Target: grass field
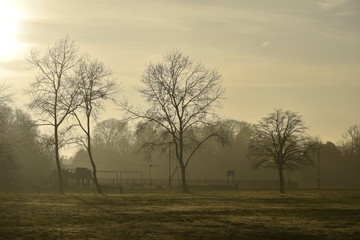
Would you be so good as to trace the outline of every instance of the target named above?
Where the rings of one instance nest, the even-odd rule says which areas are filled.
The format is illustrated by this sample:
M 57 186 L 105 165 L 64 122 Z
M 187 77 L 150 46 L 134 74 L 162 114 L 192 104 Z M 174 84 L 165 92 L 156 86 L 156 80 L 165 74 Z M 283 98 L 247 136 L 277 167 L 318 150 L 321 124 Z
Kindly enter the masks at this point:
M 295 191 L 284 194 L 273 192 L 215 191 L 198 191 L 188 194 L 167 191 L 163 190 L 155 193 L 141 192 L 102 196 L 94 194 L 68 194 L 64 196 L 53 194 L 0 194 L 0 239 L 137 239 L 257 239 L 360 239 L 360 190 L 347 190 Z

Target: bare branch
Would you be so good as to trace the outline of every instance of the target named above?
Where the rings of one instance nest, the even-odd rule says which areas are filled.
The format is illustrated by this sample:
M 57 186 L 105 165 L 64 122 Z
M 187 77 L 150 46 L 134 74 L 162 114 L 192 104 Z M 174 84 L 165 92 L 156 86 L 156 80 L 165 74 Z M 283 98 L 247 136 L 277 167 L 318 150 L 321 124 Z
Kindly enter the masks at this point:
M 266 167 L 278 169 L 280 178 L 280 192 L 284 192 L 283 177 L 283 170 L 289 170 L 311 165 L 312 161 L 307 153 L 309 138 L 306 134 L 307 128 L 304 124 L 300 115 L 294 112 L 279 110 L 275 110 L 257 124 L 254 127 L 249 154 L 254 166 L 257 167 Z
M 82 58 L 78 52 L 78 48 L 75 46 L 74 41 L 70 40 L 69 36 L 65 36 L 43 52 L 39 50 L 32 50 L 27 60 L 31 67 L 37 70 L 38 74 L 35 79 L 31 83 L 27 93 L 31 96 L 32 100 L 29 106 L 31 109 L 36 110 L 41 119 L 43 120 L 41 125 L 51 125 L 54 131 L 53 138 L 56 162 L 59 180 L 59 193 L 64 194 L 62 182 L 62 174 L 59 150 L 66 141 L 64 135 L 60 135 L 60 128 L 70 113 L 79 106 L 77 94 L 79 90 L 78 86 L 71 85 L 71 80 L 74 73 L 74 68 L 78 65 Z M 64 130 L 64 134 L 73 127 L 70 126 Z
M 222 98 L 224 94 L 224 90 L 221 86 L 221 75 L 214 69 L 212 70 L 207 68 L 203 65 L 194 61 L 187 56 L 178 51 L 172 51 L 165 54 L 163 62 L 156 64 L 149 63 L 140 80 L 142 84 L 137 89 L 149 104 L 147 111 L 139 111 L 125 104 L 122 106 L 124 111 L 137 118 L 156 123 L 162 129 L 170 134 L 175 147 L 175 154 L 177 158 L 182 172 L 183 186 L 183 190 L 186 191 L 186 187 L 185 170 L 190 160 L 196 151 L 207 139 L 207 137 L 201 141 L 192 149 L 187 157 L 185 155 L 185 140 L 187 132 L 196 125 L 212 123 L 216 117 L 214 109 Z
M 6 105 L 12 102 L 12 94 L 7 93 L 7 92 L 11 87 L 11 85 L 6 82 L 0 82 L 0 105 Z

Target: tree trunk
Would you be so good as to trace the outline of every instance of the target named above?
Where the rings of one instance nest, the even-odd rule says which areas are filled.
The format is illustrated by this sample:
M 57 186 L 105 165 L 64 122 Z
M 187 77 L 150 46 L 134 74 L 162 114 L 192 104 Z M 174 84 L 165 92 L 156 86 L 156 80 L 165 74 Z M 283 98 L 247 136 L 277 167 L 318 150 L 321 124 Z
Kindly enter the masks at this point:
M 282 167 L 280 167 L 279 170 L 279 183 L 280 193 L 285 193 L 285 187 L 283 171 Z
M 178 154 L 180 168 L 181 170 L 182 188 L 184 193 L 186 193 L 189 191 L 188 188 L 186 178 L 186 167 L 183 160 L 183 153 L 184 149 L 183 144 L 183 135 L 182 128 L 180 125 L 179 142 L 179 156 Z
M 96 187 L 98 193 L 103 195 L 103 192 L 99 183 L 97 179 L 97 171 L 95 163 L 93 159 L 92 152 L 90 147 L 88 147 L 88 153 L 92 167 L 93 171 L 92 172 L 93 176 L 93 180 Z
M 182 161 L 180 164 L 181 173 L 182 185 L 182 189 L 184 193 L 185 193 L 189 192 L 187 184 L 186 175 L 186 169 Z
M 62 169 L 60 160 L 59 149 L 58 131 L 58 126 L 55 125 L 54 129 L 55 145 L 55 155 L 57 170 L 58 176 L 58 180 L 59 194 L 60 194 L 64 195 L 63 182 Z
M 97 171 L 95 162 L 93 158 L 91 144 L 90 119 L 90 117 L 91 111 L 88 111 L 87 116 L 87 131 L 86 136 L 87 134 L 87 147 L 89 158 L 92 166 L 93 172 L 92 170 L 93 177 L 93 181 L 96 187 L 98 193 L 103 195 L 103 192 L 97 178 Z M 87 107 L 88 109 L 88 106 Z

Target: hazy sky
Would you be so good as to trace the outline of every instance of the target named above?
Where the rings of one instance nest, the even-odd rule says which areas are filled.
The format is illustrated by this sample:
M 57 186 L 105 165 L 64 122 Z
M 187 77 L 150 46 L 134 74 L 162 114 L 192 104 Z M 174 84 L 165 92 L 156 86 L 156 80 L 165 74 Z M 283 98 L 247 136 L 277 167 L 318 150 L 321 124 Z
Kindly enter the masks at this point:
M 226 89 L 226 97 L 219 112 L 222 117 L 247 121 L 253 124 L 276 108 L 281 108 L 299 112 L 310 127 L 311 135 L 320 137 L 325 141 L 339 142 L 342 134 L 349 126 L 360 122 L 360 0 L 224 0 L 220 1 L 210 0 L 151 0 L 122 1 L 118 0 L 0 0 L 0 80 L 13 83 L 13 91 L 17 93 L 15 104 L 22 106 L 29 100 L 23 96 L 23 90 L 33 78 L 34 73 L 28 70 L 25 59 L 31 47 L 45 48 L 67 34 L 71 37 L 82 50 L 101 60 L 114 71 L 114 75 L 123 86 L 122 94 L 131 100 L 141 105 L 141 100 L 133 89 L 148 63 L 160 60 L 163 53 L 168 50 L 177 49 L 211 67 L 217 67 L 223 78 L 223 84 Z M 120 112 L 109 109 L 103 116 L 103 120 L 109 117 L 121 118 Z

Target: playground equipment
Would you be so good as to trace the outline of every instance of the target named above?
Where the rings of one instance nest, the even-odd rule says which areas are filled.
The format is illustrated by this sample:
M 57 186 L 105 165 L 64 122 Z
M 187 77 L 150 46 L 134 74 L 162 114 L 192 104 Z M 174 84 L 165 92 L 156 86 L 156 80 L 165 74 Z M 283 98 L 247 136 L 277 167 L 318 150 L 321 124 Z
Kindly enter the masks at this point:
M 89 188 L 92 180 L 92 177 L 91 170 L 90 170 L 86 168 L 77 168 L 73 169 L 62 169 L 62 173 L 63 181 L 64 186 L 68 186 L 83 187 L 85 186 Z M 50 180 L 52 184 L 56 184 L 58 182 L 57 171 L 58 170 L 53 170 L 53 171 L 50 177 Z

